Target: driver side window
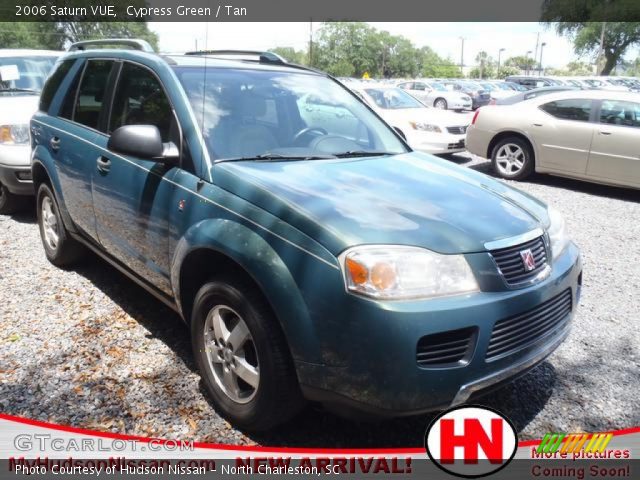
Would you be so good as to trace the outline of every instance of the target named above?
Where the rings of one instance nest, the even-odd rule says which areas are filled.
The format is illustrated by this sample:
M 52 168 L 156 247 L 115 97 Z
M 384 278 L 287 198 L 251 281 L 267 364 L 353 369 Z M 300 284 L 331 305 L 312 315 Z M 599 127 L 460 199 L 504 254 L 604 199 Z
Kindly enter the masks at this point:
M 156 77 L 148 69 L 132 64 L 124 63 L 121 72 L 113 103 L 113 106 L 109 123 L 109 135 L 118 128 L 127 125 L 154 125 L 159 129 L 163 143 L 173 141 L 178 144 L 178 128 L 168 99 L 162 87 Z

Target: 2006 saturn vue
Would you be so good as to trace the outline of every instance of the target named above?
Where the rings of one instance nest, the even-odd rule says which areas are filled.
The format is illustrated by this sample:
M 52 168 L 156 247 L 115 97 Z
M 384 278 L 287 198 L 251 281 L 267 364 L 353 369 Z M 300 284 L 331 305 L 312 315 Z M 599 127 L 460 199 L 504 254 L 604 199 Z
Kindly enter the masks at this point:
M 287 63 L 273 54 L 210 52 L 164 57 L 155 54 L 142 42 L 128 41 L 139 49 L 91 49 L 92 41 L 60 60 L 43 93 L 39 112 L 32 118 L 33 177 L 37 190 L 38 219 L 46 256 L 56 265 L 69 266 L 91 249 L 175 309 L 191 327 L 194 355 L 206 386 L 217 409 L 239 427 L 267 429 L 294 416 L 306 399 L 342 408 L 387 416 L 408 415 L 465 402 L 475 393 L 505 381 L 539 363 L 566 338 L 580 293 L 581 269 L 579 250 L 567 237 L 561 215 L 538 200 L 483 175 L 409 149 L 403 139 L 354 94 L 326 75 Z M 322 115 L 313 114 L 309 98 L 323 105 Z

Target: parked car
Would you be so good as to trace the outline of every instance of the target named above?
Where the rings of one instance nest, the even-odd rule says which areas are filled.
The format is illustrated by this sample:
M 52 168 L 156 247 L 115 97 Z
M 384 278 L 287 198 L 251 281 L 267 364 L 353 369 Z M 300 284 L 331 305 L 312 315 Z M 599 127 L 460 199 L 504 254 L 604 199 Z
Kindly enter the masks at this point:
M 400 82 L 397 86 L 408 92 L 426 105 L 445 110 L 449 109 L 457 111 L 468 110 L 472 110 L 472 102 L 471 97 L 461 92 L 448 90 L 443 84 L 436 82 L 431 82 L 416 80 L 417 81 Z
M 498 105 L 509 105 L 521 102 L 522 101 L 531 99 L 539 96 L 562 91 L 574 90 L 578 90 L 578 87 L 560 86 L 550 86 L 548 87 L 544 87 L 532 89 L 517 93 L 495 101 L 493 104 Z
M 54 265 L 70 267 L 90 249 L 177 311 L 190 327 L 194 356 L 204 385 L 219 412 L 239 427 L 256 430 L 272 427 L 296 415 L 306 398 L 341 409 L 390 416 L 415 414 L 467 401 L 472 395 L 525 372 L 548 356 L 567 336 L 579 301 L 582 269 L 579 251 L 567 236 L 561 215 L 543 203 L 483 174 L 413 150 L 376 113 L 340 83 L 316 71 L 288 64 L 269 53 L 257 53 L 252 60 L 233 60 L 227 51 L 158 56 L 142 41 L 124 40 L 131 49 L 91 50 L 96 41 L 77 44 L 48 80 L 40 110 L 32 117 L 33 177 L 37 192 L 38 221 L 45 254 Z M 309 100 L 337 108 L 334 116 L 304 117 Z M 335 133 L 332 122 L 341 115 L 352 115 L 356 128 Z
M 479 81 L 478 83 L 485 91 L 489 93 L 490 97 L 490 103 L 492 103 L 491 100 L 495 100 L 502 99 L 511 96 L 514 91 L 507 87 L 506 89 L 501 88 L 495 83 L 488 81 Z
M 485 89 L 475 82 L 457 80 L 451 81 L 447 80 L 442 82 L 449 90 L 460 92 L 468 96 L 472 99 L 472 109 L 474 110 L 482 106 L 489 104 L 491 98 L 489 92 L 485 91 Z
M 38 100 L 44 81 L 61 52 L 35 50 L 5 49 L 0 51 L 0 214 L 10 214 L 15 212 L 25 203 L 25 199 L 34 195 L 31 178 L 30 159 L 29 130 L 28 124 L 31 116 L 37 109 Z
M 512 76 L 505 77 L 505 81 L 519 84 L 529 89 L 531 89 L 558 85 L 557 81 L 550 77 L 530 76 L 523 76 L 516 75 Z
M 637 152 L 640 141 L 640 99 L 637 94 L 608 91 L 566 91 L 551 94 L 514 104 L 483 109 L 475 116 L 467 134 L 467 147 L 470 152 L 491 159 L 498 175 L 504 178 L 518 180 L 527 178 L 533 171 L 581 179 L 604 184 L 640 188 L 640 157 Z
M 351 88 L 390 125 L 400 132 L 412 148 L 426 153 L 437 154 L 455 153 L 465 150 L 464 141 L 467 128 L 471 120 L 470 114 L 464 115 L 428 107 L 401 89 L 393 87 L 361 85 Z

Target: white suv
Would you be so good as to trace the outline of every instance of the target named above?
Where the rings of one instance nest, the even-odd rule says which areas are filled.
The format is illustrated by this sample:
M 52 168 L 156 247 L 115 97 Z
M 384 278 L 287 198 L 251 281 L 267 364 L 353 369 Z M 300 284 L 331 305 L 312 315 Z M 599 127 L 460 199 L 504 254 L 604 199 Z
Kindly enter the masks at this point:
M 9 214 L 15 212 L 21 205 L 26 197 L 34 195 L 30 167 L 30 147 L 29 122 L 32 115 L 36 112 L 41 91 L 45 80 L 61 53 L 52 51 L 12 49 L 13 50 L 0 50 L 0 214 Z

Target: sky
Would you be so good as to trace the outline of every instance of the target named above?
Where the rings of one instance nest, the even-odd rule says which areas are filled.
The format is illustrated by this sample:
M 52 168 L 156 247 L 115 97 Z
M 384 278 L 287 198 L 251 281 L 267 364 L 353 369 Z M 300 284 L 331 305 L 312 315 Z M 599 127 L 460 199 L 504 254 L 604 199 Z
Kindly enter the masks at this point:
M 470 22 L 414 23 L 368 22 L 375 28 L 406 37 L 419 47 L 427 45 L 444 57 L 450 57 L 456 64 L 460 64 L 461 44 L 460 36 L 465 37 L 464 54 L 465 65 L 473 64 L 477 53 L 483 49 L 496 60 L 500 48 L 505 48 L 501 55 L 503 60 L 511 56 L 525 55 L 528 50 L 535 52 L 537 33 L 540 32 L 540 43 L 545 42 L 543 61 L 545 67 L 560 67 L 577 58 L 569 40 L 558 35 L 536 22 Z M 253 49 L 264 50 L 278 46 L 305 49 L 308 44 L 310 26 L 309 22 L 257 23 L 208 23 L 193 23 L 151 22 L 148 26 L 160 36 L 160 49 L 165 52 L 177 52 L 194 49 L 196 45 L 200 49 L 206 48 L 217 49 Z M 321 23 L 312 23 L 312 29 L 317 30 Z

